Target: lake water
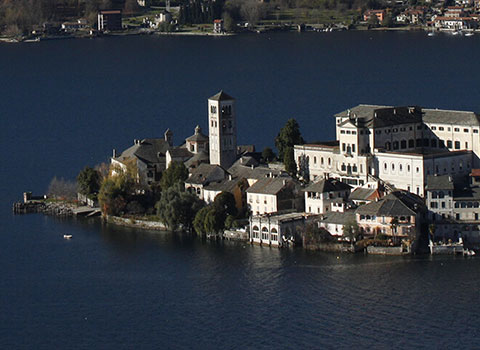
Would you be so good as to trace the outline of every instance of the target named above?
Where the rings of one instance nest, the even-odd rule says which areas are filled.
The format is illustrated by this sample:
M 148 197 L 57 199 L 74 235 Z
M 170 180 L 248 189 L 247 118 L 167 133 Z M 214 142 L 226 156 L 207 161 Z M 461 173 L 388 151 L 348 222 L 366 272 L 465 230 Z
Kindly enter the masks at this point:
M 26 190 L 43 193 L 54 175 L 73 179 L 84 166 L 107 161 L 113 149 L 122 150 L 132 144 L 134 138 L 161 137 L 166 128 L 173 130 L 175 144 L 191 134 L 197 123 L 207 131 L 206 99 L 222 88 L 237 99 L 239 143 L 254 143 L 258 149 L 273 145 L 273 139 L 288 118 L 296 117 L 306 140 L 328 140 L 334 138 L 333 114 L 360 103 L 399 105 L 416 104 L 434 108 L 480 110 L 478 63 L 480 36 L 460 38 L 443 35 L 428 38 L 425 33 L 342 33 L 253 35 L 221 38 L 205 37 L 134 37 L 56 41 L 16 45 L 0 45 L 0 144 L 2 151 L 0 220 L 0 348 L 266 348 L 322 348 L 326 347 L 423 348 L 476 347 L 480 309 L 479 259 L 455 258 L 413 258 L 336 255 L 254 247 L 242 244 L 212 244 L 170 234 L 102 226 L 98 220 L 61 220 L 40 215 L 12 216 L 10 204 Z M 70 242 L 62 238 L 64 232 L 74 235 Z

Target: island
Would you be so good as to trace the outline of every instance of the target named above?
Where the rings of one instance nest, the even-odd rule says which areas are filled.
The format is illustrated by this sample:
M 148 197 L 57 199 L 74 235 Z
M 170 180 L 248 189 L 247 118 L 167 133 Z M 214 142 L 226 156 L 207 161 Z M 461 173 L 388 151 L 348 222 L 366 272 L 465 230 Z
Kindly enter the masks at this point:
M 70 185 L 62 179 L 53 179 L 47 199 L 24 194 L 24 203 L 14 204 L 15 212 L 43 211 L 66 215 L 101 215 L 106 222 L 147 228 L 188 232 L 205 238 L 241 240 L 260 245 L 278 247 L 302 246 L 306 249 L 400 255 L 425 252 L 473 254 L 480 246 L 480 115 L 473 112 L 435 109 L 408 106 L 356 105 L 331 117 L 336 129 L 336 140 L 321 142 L 305 142 L 295 119 L 290 119 L 280 130 L 274 142 L 277 153 L 268 146 L 259 153 L 253 145 L 237 145 L 237 126 L 236 99 L 221 90 L 208 99 L 208 135 L 197 125 L 190 136 L 175 144 L 173 130 L 167 129 L 161 138 L 134 139 L 132 146 L 120 152 L 113 150 L 109 163 L 94 168 L 86 167 L 78 174 L 77 185 Z M 72 203 L 70 209 L 64 209 L 69 192 Z

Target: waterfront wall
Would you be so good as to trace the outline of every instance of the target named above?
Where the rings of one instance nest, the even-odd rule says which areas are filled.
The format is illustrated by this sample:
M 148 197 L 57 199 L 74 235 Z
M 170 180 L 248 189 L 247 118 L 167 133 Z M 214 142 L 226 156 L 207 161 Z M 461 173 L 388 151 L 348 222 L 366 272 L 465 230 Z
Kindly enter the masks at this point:
M 41 213 L 50 215 L 63 216 L 73 216 L 73 206 L 63 202 L 56 202 L 34 201 L 27 201 L 27 203 L 17 202 L 12 205 L 12 209 L 14 214 L 18 214 Z
M 133 227 L 145 229 L 158 230 L 166 231 L 169 229 L 162 222 L 156 221 L 141 220 L 132 218 L 125 218 L 114 216 L 106 216 L 105 218 L 108 223 L 129 227 Z
M 409 252 L 403 250 L 402 246 L 396 247 L 384 247 L 368 246 L 367 248 L 367 252 L 368 254 L 379 255 L 402 255 L 409 254 Z

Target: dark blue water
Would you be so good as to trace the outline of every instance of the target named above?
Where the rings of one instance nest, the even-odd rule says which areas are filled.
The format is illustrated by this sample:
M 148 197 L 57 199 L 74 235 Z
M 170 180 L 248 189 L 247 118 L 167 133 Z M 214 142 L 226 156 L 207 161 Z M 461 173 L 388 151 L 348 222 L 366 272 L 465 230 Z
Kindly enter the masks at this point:
M 410 104 L 452 109 L 479 110 L 478 62 L 480 38 L 427 37 L 424 33 L 333 33 L 305 35 L 289 34 L 221 38 L 199 37 L 148 37 L 83 40 L 0 46 L 0 141 L 1 151 L 0 256 L 0 348 L 319 348 L 327 347 L 426 348 L 477 347 L 480 292 L 479 259 L 422 259 L 320 254 L 246 246 L 242 244 L 209 244 L 184 237 L 103 226 L 98 221 L 62 220 L 38 215 L 12 216 L 9 204 L 25 190 L 43 193 L 53 175 L 73 178 L 83 166 L 108 160 L 112 148 L 125 149 L 137 138 L 161 136 L 166 128 L 173 129 L 176 144 L 191 134 L 196 123 L 206 129 L 206 99 L 222 88 L 238 99 L 239 142 L 256 144 L 258 149 L 273 145 L 273 139 L 288 117 L 296 117 L 307 140 L 322 140 L 334 138 L 333 114 L 359 103 Z M 65 232 L 75 236 L 70 242 L 61 238 Z

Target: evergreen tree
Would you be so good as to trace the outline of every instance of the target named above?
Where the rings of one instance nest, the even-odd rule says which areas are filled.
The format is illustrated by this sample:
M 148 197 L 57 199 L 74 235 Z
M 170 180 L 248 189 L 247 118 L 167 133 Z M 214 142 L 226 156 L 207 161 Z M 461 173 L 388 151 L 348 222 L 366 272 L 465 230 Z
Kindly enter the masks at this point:
M 299 125 L 295 119 L 291 118 L 286 122 L 285 126 L 281 129 L 279 133 L 275 139 L 275 145 L 278 151 L 278 156 L 280 160 L 284 160 L 284 157 L 286 153 L 287 148 L 293 148 L 294 145 L 299 145 L 305 143 L 301 135 Z

